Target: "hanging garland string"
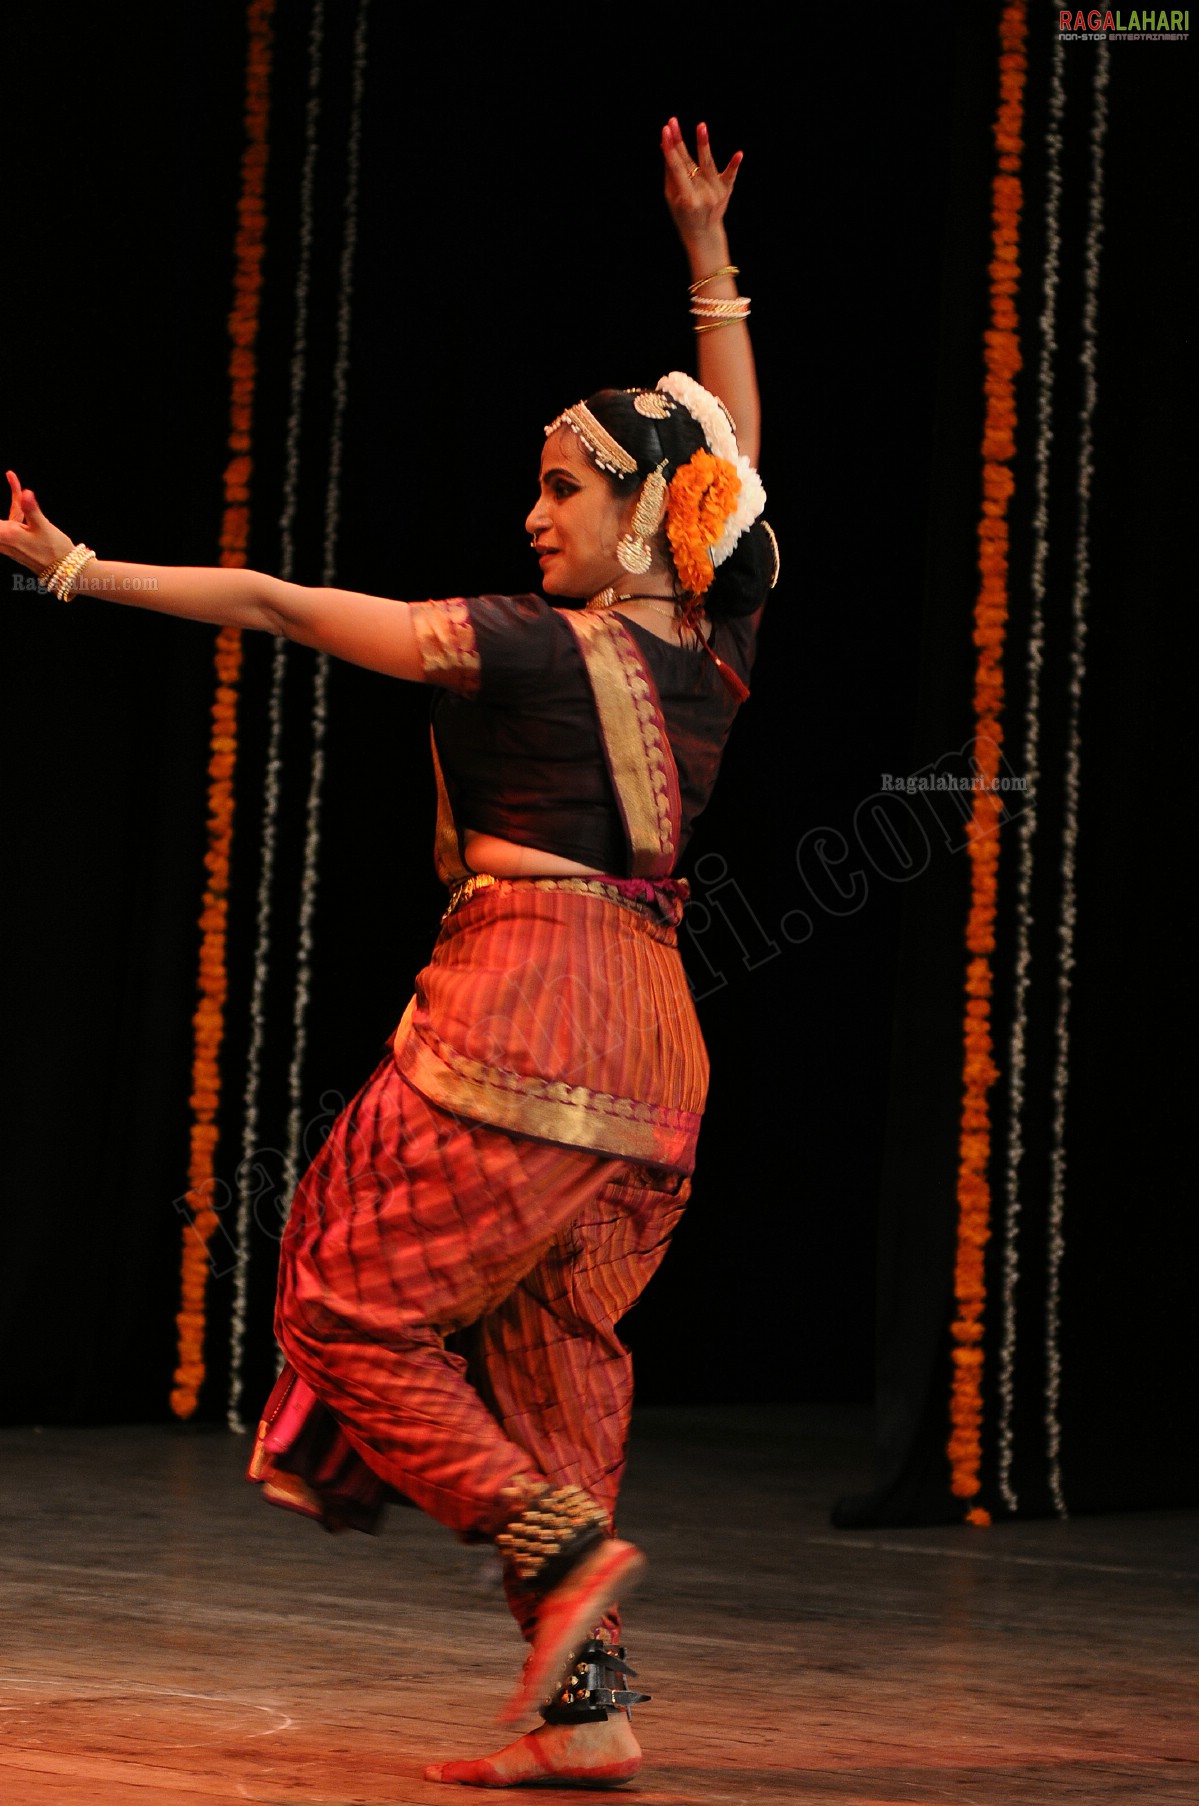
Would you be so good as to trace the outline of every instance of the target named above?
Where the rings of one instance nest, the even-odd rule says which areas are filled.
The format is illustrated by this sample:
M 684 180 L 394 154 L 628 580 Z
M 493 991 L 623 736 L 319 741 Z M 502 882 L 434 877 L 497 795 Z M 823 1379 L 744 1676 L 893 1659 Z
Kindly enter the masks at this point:
M 959 1152 L 949 1453 L 952 1493 L 968 1503 L 966 1521 L 987 1524 L 990 1514 L 976 1501 L 980 1490 L 984 1313 L 986 1300 L 984 1255 L 990 1232 L 990 1120 L 988 1093 L 997 1076 L 991 1027 L 992 965 L 1002 795 L 996 786 L 1002 745 L 1003 650 L 1008 614 L 1008 511 L 1015 484 L 1011 468 L 1016 448 L 1015 378 L 1021 363 L 1017 310 L 1019 230 L 1023 198 L 1021 171 L 1027 8 L 1021 1 L 1005 6 L 1000 20 L 999 101 L 994 129 L 998 165 L 992 182 L 992 250 L 990 266 L 990 325 L 985 335 L 985 411 L 979 551 L 980 584 L 974 615 L 975 670 L 974 713 L 976 775 L 968 837 L 972 893 L 966 935 L 968 957 L 965 980 L 963 1090 Z
M 1070 1052 L 1070 1011 L 1077 904 L 1077 858 L 1081 773 L 1080 717 L 1084 678 L 1090 563 L 1089 533 L 1094 465 L 1094 417 L 1097 404 L 1097 351 L 1100 257 L 1104 220 L 1104 161 L 1110 64 L 1109 45 L 1105 42 L 1096 47 L 1090 144 L 1091 170 L 1085 255 L 1081 363 L 1084 372 L 1076 485 L 1077 501 L 1066 758 L 1064 776 L 1065 818 L 1063 824 L 1062 885 L 1058 934 L 1058 1005 L 1055 1027 L 1050 1211 L 1048 1229 L 1049 1278 L 1046 1317 L 1046 1422 L 1049 1487 L 1059 1517 L 1068 1516 L 1061 1466 L 1061 1350 L 1060 1329 L 1061 1269 L 1065 1251 L 1066 1113 Z
M 268 976 L 279 797 L 282 775 L 282 721 L 285 648 L 279 645 L 273 660 L 266 790 L 264 800 L 250 1044 L 247 1072 L 231 1334 L 227 1423 L 236 1432 L 246 1429 L 242 1419 L 254 1177 L 256 1173 L 262 1050 L 265 1039 L 265 990 Z M 331 587 L 335 581 L 345 414 L 347 404 L 353 258 L 357 240 L 361 132 L 366 66 L 368 0 L 360 0 L 355 26 L 338 300 L 329 468 L 327 479 L 321 583 Z M 302 1133 L 301 1095 L 319 858 L 329 660 L 323 653 L 316 660 L 311 721 L 311 762 L 307 804 L 293 1005 L 293 1051 L 289 1069 L 289 1114 L 282 1184 L 285 1211 L 296 1182 Z M 294 560 L 293 531 L 298 501 L 301 403 L 306 382 L 306 330 L 314 225 L 315 170 L 319 151 L 319 94 L 323 57 L 324 7 L 316 0 L 310 32 L 304 166 L 301 181 L 300 256 L 296 287 L 282 527 L 282 574 L 290 577 Z
M 1064 47 L 1059 37 L 1054 43 L 1043 162 L 1046 182 L 1045 233 L 1037 390 L 1037 428 L 1026 687 L 1022 768 L 1028 801 L 1019 821 L 1019 852 L 1016 897 L 1016 944 L 1011 1027 L 1008 1046 L 1008 1134 L 1002 1294 L 1002 1330 L 999 1358 L 998 1487 L 1008 1511 L 1016 1513 L 1019 1503 L 1013 1480 L 1018 1278 L 1029 995 L 1031 976 L 1032 893 L 1040 770 L 1041 684 L 1043 670 L 1049 521 L 1049 494 L 1055 376 L 1057 297 L 1060 270 L 1064 89 Z
M 274 643 L 268 714 L 268 740 L 259 838 L 260 854 L 249 1037 L 243 1098 L 242 1142 L 238 1173 L 239 1200 L 235 1232 L 236 1248 L 230 1338 L 230 1366 L 227 1423 L 232 1430 L 242 1432 L 241 1407 L 253 1212 L 260 1172 L 259 1132 L 263 1051 L 266 1033 L 266 993 L 270 975 L 271 933 L 281 795 L 284 697 L 290 642 L 279 637 Z M 295 280 L 278 574 L 285 582 L 294 579 L 296 523 L 299 501 L 302 414 L 307 375 L 307 337 L 314 229 L 315 175 L 319 149 L 320 88 L 324 39 L 324 0 L 315 0 L 309 31 L 304 155 L 300 183 L 299 255 Z
M 353 263 L 357 240 L 361 134 L 366 65 L 368 0 L 360 0 L 353 46 L 350 121 L 346 157 L 346 189 L 342 213 L 344 225 L 340 261 L 329 468 L 327 482 L 321 583 L 328 588 L 336 583 L 345 415 L 347 406 Z M 289 1071 L 289 1107 L 286 1148 L 285 1181 L 288 1207 L 298 1179 L 302 1137 L 302 1079 L 307 1046 L 307 1014 L 310 992 L 313 929 L 318 879 L 330 657 L 322 652 L 317 658 L 311 722 L 311 761 L 299 913 L 293 1019 L 293 1051 Z
M 221 629 L 214 648 L 216 685 L 209 748 L 206 883 L 200 917 L 199 998 L 194 1018 L 188 1205 L 190 1215 L 183 1232 L 181 1302 L 177 1317 L 177 1362 L 170 1402 L 176 1417 L 192 1417 L 203 1381 L 209 1243 L 219 1221 L 213 1205 L 217 1119 L 221 1090 L 220 1058 L 225 1024 L 228 887 L 234 815 L 234 778 L 237 754 L 237 704 L 242 655 L 240 630 Z M 234 300 L 229 320 L 230 351 L 229 462 L 225 471 L 219 564 L 224 567 L 244 568 L 249 538 L 253 408 L 265 229 L 265 188 L 275 0 L 249 0 L 244 105 L 246 141 L 242 156 L 235 250 Z

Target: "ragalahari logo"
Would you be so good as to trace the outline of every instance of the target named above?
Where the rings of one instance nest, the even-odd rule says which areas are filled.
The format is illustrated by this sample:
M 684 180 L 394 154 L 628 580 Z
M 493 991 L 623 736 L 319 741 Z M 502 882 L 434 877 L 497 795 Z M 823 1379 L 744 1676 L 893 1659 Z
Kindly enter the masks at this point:
M 1126 15 L 1122 11 L 1061 9 L 1059 13 L 1058 38 L 1122 39 L 1126 40 L 1151 38 L 1157 40 L 1185 39 L 1189 34 L 1189 9 L 1155 9 L 1135 10 Z

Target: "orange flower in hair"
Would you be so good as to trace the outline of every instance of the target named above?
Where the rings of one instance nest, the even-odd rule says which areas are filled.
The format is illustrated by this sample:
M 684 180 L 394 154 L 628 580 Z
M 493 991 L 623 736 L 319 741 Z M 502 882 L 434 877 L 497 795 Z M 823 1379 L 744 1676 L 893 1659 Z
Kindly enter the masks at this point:
M 666 527 L 676 569 L 685 587 L 694 595 L 704 594 L 710 586 L 716 573 L 711 554 L 736 506 L 742 482 L 733 464 L 701 448 L 676 472 L 669 486 Z

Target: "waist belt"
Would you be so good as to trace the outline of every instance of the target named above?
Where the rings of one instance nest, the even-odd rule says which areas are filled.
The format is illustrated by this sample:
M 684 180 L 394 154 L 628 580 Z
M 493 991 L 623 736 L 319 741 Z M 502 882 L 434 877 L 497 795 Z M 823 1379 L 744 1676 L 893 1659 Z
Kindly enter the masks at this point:
M 652 880 L 611 876 L 588 878 L 577 877 L 509 878 L 479 872 L 451 885 L 448 906 L 442 918 L 443 922 L 483 890 L 498 886 L 513 890 L 541 889 L 570 894 L 594 895 L 674 927 L 681 922 L 690 887 L 686 879 Z

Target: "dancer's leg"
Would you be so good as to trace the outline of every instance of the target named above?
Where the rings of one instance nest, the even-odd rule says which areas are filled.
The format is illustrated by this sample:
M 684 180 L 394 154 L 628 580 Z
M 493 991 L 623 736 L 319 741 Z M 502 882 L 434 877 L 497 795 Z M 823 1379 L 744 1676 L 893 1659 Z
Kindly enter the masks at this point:
M 613 1513 L 624 1465 L 632 1391 L 631 1360 L 615 1329 L 657 1268 L 690 1190 L 688 1181 L 631 1168 L 609 1182 L 593 1203 L 583 1207 L 514 1289 L 470 1334 L 471 1373 L 509 1436 L 528 1450 L 547 1477 L 580 1485 Z M 640 1769 L 640 1749 L 625 1711 L 610 1708 L 607 1718 L 575 1723 L 546 1723 L 485 1758 L 436 1764 L 426 1771 L 428 1779 L 485 1787 L 513 1786 L 543 1779 L 603 1786 L 631 1779 Z M 509 1601 L 525 1635 L 531 1638 L 537 1625 L 538 1596 L 508 1574 Z M 596 1629 L 614 1646 L 619 1642 L 619 1613 L 613 1606 Z
M 544 1523 L 542 1455 L 563 1472 L 586 1469 L 615 1498 L 628 1413 L 627 1359 L 613 1328 L 657 1264 L 682 1198 L 673 1194 L 665 1222 L 636 1201 L 643 1186 L 626 1181 L 595 1206 L 620 1163 L 459 1123 L 418 1096 L 386 1062 L 341 1117 L 299 1189 L 282 1254 L 277 1328 L 286 1354 L 375 1472 L 445 1524 L 468 1535 L 493 1537 L 526 1500 Z M 464 1359 L 445 1350 L 444 1336 L 497 1313 L 546 1255 L 554 1282 L 534 1281 L 529 1308 L 509 1314 L 517 1339 L 539 1317 L 546 1363 L 577 1421 L 529 1435 L 537 1456 L 510 1436 L 467 1379 Z M 556 1583 L 542 1575 L 535 1644 L 516 1706 L 534 1704 L 641 1560 L 635 1549 L 614 1539 L 592 1548 Z M 515 1746 L 469 1776 L 436 1769 L 437 1776 L 494 1785 L 548 1771 L 566 1780 L 585 1773 L 596 1783 L 629 1778 L 640 1760 L 626 1718 L 618 1713 L 591 1726 L 546 1725 L 517 1758 Z M 556 1353 L 555 1319 L 573 1324 L 567 1337 L 605 1349 L 606 1392 Z M 601 1438 L 589 1453 L 577 1430 L 604 1395 L 618 1436 Z M 525 1406 L 496 1373 L 499 1414 L 525 1415 Z M 569 1539 L 570 1501 L 554 1509 Z M 585 1510 L 603 1516 L 604 1506 L 584 1501 Z
M 623 1168 L 590 1201 L 582 1206 L 501 1303 L 474 1326 L 465 1340 L 472 1378 L 508 1438 L 527 1452 L 539 1470 L 556 1485 L 575 1483 L 600 1502 L 612 1520 L 625 1465 L 633 1389 L 632 1360 L 616 1328 L 659 1266 L 691 1189 L 688 1180 L 642 1168 Z M 525 1636 L 531 1635 L 537 1596 L 508 1575 L 509 1602 Z M 614 1610 L 604 1625 L 614 1643 L 619 1640 L 619 1619 Z
M 288 1360 L 339 1420 L 349 1441 L 383 1480 L 452 1529 L 466 1535 L 491 1536 L 529 1489 L 544 1483 L 536 1457 L 508 1435 L 467 1379 L 465 1360 L 445 1350 L 444 1337 L 496 1309 L 579 1212 L 592 1203 L 617 1163 L 592 1153 L 508 1137 L 499 1131 L 459 1122 L 415 1093 L 387 1060 L 343 1113 L 298 1190 L 282 1249 L 277 1331 Z

